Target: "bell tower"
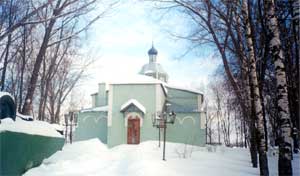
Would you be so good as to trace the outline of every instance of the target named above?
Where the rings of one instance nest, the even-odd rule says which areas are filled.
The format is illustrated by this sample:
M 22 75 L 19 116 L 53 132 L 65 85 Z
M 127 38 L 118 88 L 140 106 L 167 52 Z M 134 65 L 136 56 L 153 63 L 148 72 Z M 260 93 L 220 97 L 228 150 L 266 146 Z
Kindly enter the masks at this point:
M 162 64 L 157 63 L 157 58 L 158 52 L 155 48 L 152 42 L 152 47 L 148 50 L 149 62 L 149 63 L 144 65 L 141 70 L 140 73 L 141 74 L 153 77 L 154 78 L 158 79 L 164 82 L 168 82 L 168 75 L 164 70 L 161 65 Z

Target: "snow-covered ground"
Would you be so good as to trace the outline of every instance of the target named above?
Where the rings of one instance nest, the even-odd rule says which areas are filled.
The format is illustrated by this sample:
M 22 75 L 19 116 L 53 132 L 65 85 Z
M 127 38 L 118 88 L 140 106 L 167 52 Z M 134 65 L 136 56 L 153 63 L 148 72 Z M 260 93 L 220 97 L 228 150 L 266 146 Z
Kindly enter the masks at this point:
M 70 145 L 66 145 L 63 150 L 56 153 L 49 158 L 44 160 L 42 165 L 36 168 L 30 170 L 23 175 L 28 176 L 53 176 L 57 175 L 70 176 L 87 176 L 91 175 L 118 176 L 122 175 L 135 176 L 158 176 L 162 175 L 183 176 L 196 175 L 236 176 L 259 175 L 258 168 L 252 168 L 249 158 L 248 150 L 239 148 L 227 148 L 223 147 L 215 148 L 196 147 L 188 146 L 181 144 L 171 143 L 167 143 L 166 152 L 166 157 L 167 161 L 162 161 L 162 148 L 158 148 L 158 141 L 152 141 L 144 142 L 139 145 L 122 145 L 109 149 L 97 139 L 93 139 L 87 141 L 77 142 Z M 277 175 L 277 157 L 269 157 L 270 169 L 270 175 Z M 293 161 L 294 167 L 294 175 L 299 175 L 299 155 L 297 155 Z M 184 154 L 186 155 L 184 159 Z

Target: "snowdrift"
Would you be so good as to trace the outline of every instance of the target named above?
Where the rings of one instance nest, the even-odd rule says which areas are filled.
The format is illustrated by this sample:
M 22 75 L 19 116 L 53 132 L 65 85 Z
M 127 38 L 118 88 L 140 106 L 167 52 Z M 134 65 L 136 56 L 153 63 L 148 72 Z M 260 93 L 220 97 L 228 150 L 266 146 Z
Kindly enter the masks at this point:
M 166 146 L 166 157 L 167 161 L 162 161 L 162 148 L 158 148 L 158 141 L 150 141 L 144 142 L 139 145 L 122 145 L 109 149 L 97 139 L 94 139 L 85 141 L 77 142 L 70 144 L 64 146 L 63 150 L 56 153 L 49 158 L 44 160 L 40 167 L 31 169 L 23 175 L 28 176 L 54 176 L 58 175 L 69 176 L 79 176 L 83 175 L 92 176 L 104 175 L 115 176 L 151 176 L 170 175 L 174 176 L 191 175 L 199 175 L 236 176 L 259 175 L 258 169 L 252 168 L 250 163 L 247 149 L 233 149 L 222 147 L 216 148 L 216 152 L 208 152 L 207 147 L 200 147 L 168 142 Z

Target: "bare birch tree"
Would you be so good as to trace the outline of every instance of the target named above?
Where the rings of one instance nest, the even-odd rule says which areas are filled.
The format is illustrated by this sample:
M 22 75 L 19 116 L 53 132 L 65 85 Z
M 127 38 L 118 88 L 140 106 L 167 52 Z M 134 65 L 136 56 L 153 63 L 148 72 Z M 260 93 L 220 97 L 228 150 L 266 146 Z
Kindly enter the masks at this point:
M 279 155 L 278 170 L 279 168 L 279 175 L 292 175 L 292 166 L 291 161 L 292 157 L 291 156 L 292 152 L 291 135 L 291 122 L 289 109 L 288 98 L 287 86 L 286 81 L 286 76 L 284 62 L 284 57 L 280 37 L 277 18 L 275 12 L 275 5 L 274 0 L 264 0 L 264 3 L 266 23 L 270 39 L 270 46 L 269 44 L 271 58 L 273 59 L 275 67 L 276 82 L 277 96 L 277 104 L 279 113 L 280 127 Z
M 252 90 L 253 98 L 253 104 L 255 115 L 257 119 L 257 131 L 258 149 L 259 153 L 260 173 L 262 175 L 269 175 L 268 166 L 267 153 L 266 155 L 267 151 L 265 144 L 266 144 L 265 140 L 264 121 L 263 117 L 262 110 L 259 87 L 258 82 L 256 68 L 256 60 L 254 50 L 252 35 L 248 10 L 248 4 L 247 0 L 243 0 L 242 3 L 242 12 L 244 23 L 244 25 L 246 33 L 245 33 L 248 49 L 249 54 L 250 80 L 250 86 Z

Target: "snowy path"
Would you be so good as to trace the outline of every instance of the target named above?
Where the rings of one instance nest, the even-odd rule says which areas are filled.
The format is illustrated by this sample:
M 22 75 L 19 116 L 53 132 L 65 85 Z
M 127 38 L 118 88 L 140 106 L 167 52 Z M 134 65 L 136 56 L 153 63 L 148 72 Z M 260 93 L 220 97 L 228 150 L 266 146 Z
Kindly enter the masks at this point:
M 89 141 L 78 142 L 64 147 L 63 151 L 58 152 L 49 158 L 45 160 L 41 166 L 32 169 L 23 175 L 28 176 L 82 176 L 96 176 L 100 175 L 111 176 L 157 176 L 164 175 L 180 176 L 184 175 L 189 176 L 197 175 L 230 176 L 250 176 L 259 175 L 258 168 L 251 168 L 250 158 L 247 149 L 218 148 L 216 152 L 207 152 L 207 148 L 195 147 L 186 147 L 187 151 L 192 151 L 191 157 L 183 158 L 178 155 L 183 151 L 185 146 L 183 144 L 167 143 L 167 151 L 166 155 L 167 161 L 162 161 L 162 148 L 157 148 L 157 141 L 152 141 L 144 142 L 139 145 L 122 145 L 109 149 L 98 140 L 94 139 Z M 269 157 L 270 169 L 270 175 L 277 175 L 277 157 Z M 294 175 L 299 174 L 299 155 L 294 158 Z

